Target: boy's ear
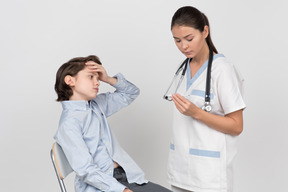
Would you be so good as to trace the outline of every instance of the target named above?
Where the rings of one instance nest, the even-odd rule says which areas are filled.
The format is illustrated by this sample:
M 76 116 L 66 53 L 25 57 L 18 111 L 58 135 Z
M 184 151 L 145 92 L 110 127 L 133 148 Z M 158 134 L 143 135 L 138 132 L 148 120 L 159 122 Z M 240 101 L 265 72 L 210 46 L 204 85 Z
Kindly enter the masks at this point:
M 75 78 L 69 75 L 66 75 L 64 79 L 65 83 L 70 86 L 74 86 L 75 84 Z

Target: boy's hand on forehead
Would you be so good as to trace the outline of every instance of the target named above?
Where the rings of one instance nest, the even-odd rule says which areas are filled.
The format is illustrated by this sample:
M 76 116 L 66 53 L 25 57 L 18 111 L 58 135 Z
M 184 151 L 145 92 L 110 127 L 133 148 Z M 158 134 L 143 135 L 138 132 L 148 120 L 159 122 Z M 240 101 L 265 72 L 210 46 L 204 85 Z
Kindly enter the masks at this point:
M 106 71 L 103 66 L 93 61 L 89 61 L 87 62 L 86 63 L 86 64 L 89 70 L 94 73 L 98 73 L 99 75 L 99 80 L 103 81 L 104 81 L 104 83 L 107 78 L 107 76 L 108 76 Z
M 108 75 L 105 69 L 102 65 L 99 64 L 94 62 L 95 61 L 89 61 L 85 63 L 88 68 L 91 72 L 98 73 L 99 75 L 99 80 L 110 84 L 115 84 L 115 79 L 117 83 L 117 80 L 116 79 L 109 76 Z

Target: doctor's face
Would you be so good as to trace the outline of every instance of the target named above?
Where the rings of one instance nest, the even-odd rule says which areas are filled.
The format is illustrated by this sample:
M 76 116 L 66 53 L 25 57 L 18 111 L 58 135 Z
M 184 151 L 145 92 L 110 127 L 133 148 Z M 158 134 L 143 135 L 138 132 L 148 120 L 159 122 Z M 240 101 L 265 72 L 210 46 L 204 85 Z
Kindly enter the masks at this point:
M 186 26 L 173 25 L 172 32 L 175 43 L 178 48 L 185 56 L 189 58 L 193 58 L 197 56 L 203 49 L 206 44 L 207 46 L 206 40 L 205 40 L 208 35 L 208 26 L 205 26 L 203 32 L 200 31 L 192 27 Z

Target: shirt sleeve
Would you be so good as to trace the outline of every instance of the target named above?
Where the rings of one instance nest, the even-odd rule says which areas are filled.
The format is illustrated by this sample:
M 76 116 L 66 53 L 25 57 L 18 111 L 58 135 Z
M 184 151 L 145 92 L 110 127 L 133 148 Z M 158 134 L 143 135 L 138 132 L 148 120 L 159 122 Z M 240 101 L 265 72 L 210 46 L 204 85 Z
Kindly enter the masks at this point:
M 103 172 L 93 161 L 93 159 L 89 152 L 89 151 L 82 137 L 80 122 L 70 120 L 70 121 L 63 122 L 55 136 L 56 141 L 62 148 L 66 156 L 68 161 L 78 177 L 86 183 L 93 186 L 102 191 L 115 192 L 122 192 L 126 187 L 117 181 L 114 177 Z
M 117 77 L 117 82 L 113 87 L 117 89 L 113 92 L 114 93 L 109 92 L 97 95 L 95 99 L 94 99 L 101 108 L 107 117 L 117 112 L 121 109 L 127 106 L 131 103 L 137 98 L 140 93 L 140 89 L 130 82 L 126 80 L 124 76 L 120 73 L 118 73 L 118 74 L 113 77 Z
M 228 114 L 236 111 L 242 109 L 244 109 L 246 106 L 242 97 L 241 90 L 241 86 L 243 82 L 243 79 L 238 79 L 234 69 L 233 65 L 227 62 L 222 62 L 224 63 L 218 63 L 222 65 L 218 68 L 217 83 L 218 95 L 224 114 Z

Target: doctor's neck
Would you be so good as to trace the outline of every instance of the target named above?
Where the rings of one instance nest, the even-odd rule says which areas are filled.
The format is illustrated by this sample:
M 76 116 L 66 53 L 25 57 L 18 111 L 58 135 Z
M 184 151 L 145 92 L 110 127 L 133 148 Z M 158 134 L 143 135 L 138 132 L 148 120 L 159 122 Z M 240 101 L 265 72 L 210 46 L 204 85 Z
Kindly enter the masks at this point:
M 202 64 L 206 62 L 209 58 L 209 49 L 207 44 L 203 46 L 203 47 L 197 55 L 193 57 L 191 63 L 200 64 Z

